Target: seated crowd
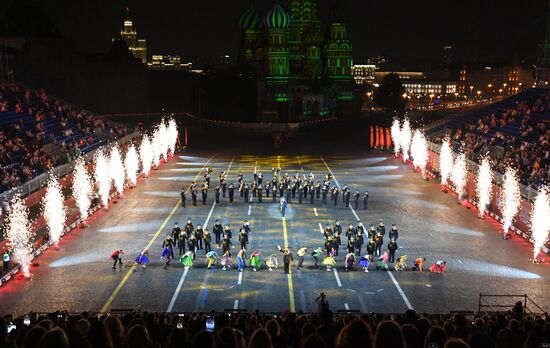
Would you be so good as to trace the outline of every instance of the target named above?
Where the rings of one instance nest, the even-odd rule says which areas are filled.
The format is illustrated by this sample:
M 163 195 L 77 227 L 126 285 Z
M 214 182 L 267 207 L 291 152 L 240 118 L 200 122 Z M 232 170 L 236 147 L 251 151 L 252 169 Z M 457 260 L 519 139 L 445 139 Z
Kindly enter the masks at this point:
M 176 314 L 137 312 L 120 315 L 97 316 L 87 313 L 75 315 L 59 312 L 39 316 L 33 315 L 22 318 L 0 317 L 0 348 L 24 347 L 59 348 L 69 347 L 120 348 L 162 347 L 231 348 L 359 348 L 453 348 L 457 347 L 488 348 L 545 347 L 550 340 L 550 320 L 523 316 L 521 312 L 512 312 L 508 314 L 476 315 L 473 319 L 461 314 L 447 315 L 418 315 L 411 309 L 401 315 L 391 316 L 380 314 L 333 314 L 329 311 L 323 311 L 318 314 L 301 314 L 287 313 L 276 315 L 255 313 L 227 314 L 206 313 L 200 314 Z M 214 324 L 214 328 L 206 331 L 207 323 Z
M 478 161 L 481 154 L 492 151 L 492 160 L 493 168 L 502 174 L 510 165 L 517 169 L 522 183 L 536 188 L 550 179 L 550 92 L 543 92 L 516 103 L 514 107 L 508 108 L 497 113 L 493 113 L 453 131 L 451 138 L 455 151 L 462 150 L 470 160 Z M 496 146 L 502 151 L 494 151 Z M 443 137 L 438 137 L 439 143 Z
M 0 192 L 11 189 L 56 166 L 71 160 L 75 156 L 86 150 L 91 145 L 99 142 L 99 131 L 118 137 L 126 134 L 126 129 L 114 125 L 79 108 L 49 98 L 44 90 L 29 90 L 14 84 L 0 86 L 0 164 L 2 168 L 0 182 Z M 59 152 L 68 155 L 58 156 L 49 151 L 44 151 L 44 145 L 54 144 L 59 146 Z

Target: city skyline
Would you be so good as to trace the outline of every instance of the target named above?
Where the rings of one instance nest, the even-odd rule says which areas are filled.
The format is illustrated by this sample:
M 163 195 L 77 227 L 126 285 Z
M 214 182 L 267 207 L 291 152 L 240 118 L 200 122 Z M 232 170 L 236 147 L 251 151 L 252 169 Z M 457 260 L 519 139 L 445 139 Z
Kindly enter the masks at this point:
M 460 4 L 447 4 L 443 7 L 434 1 L 410 4 L 400 4 L 396 1 L 383 2 L 347 0 L 347 14 L 350 26 L 350 38 L 354 43 L 354 61 L 360 63 L 366 61 L 367 57 L 379 54 L 387 55 L 394 62 L 426 62 L 440 57 L 442 46 L 452 45 L 454 61 L 519 63 L 525 60 L 529 63 L 535 63 L 537 44 L 544 34 L 546 0 L 535 0 L 530 7 L 519 12 L 511 5 L 500 3 L 496 6 L 489 1 L 467 1 Z M 227 53 L 236 59 L 239 43 L 238 18 L 250 6 L 250 1 L 244 0 L 229 3 L 215 0 L 204 2 L 181 2 L 169 1 L 153 7 L 141 0 L 131 2 L 99 0 L 84 3 L 61 0 L 41 2 L 41 6 L 62 35 L 73 40 L 80 51 L 104 52 L 109 49 L 112 37 L 118 32 L 125 15 L 125 8 L 130 7 L 130 15 L 140 36 L 147 40 L 149 52 L 180 55 L 189 59 L 208 63 Z M 334 0 L 319 1 L 319 14 L 322 21 L 326 21 Z M 262 13 L 266 12 L 274 1 L 259 1 L 255 2 Z M 0 7 L 3 12 L 10 5 L 8 1 Z

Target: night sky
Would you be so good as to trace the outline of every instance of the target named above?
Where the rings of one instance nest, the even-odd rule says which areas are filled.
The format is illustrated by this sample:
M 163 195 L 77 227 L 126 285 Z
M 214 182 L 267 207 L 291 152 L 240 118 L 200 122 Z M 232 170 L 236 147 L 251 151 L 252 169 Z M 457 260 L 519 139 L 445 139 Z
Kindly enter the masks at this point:
M 346 0 L 350 27 L 350 37 L 354 46 L 354 63 L 363 63 L 369 55 L 384 54 L 395 62 L 425 62 L 440 56 L 442 45 L 453 45 L 455 61 L 501 62 L 505 63 L 525 61 L 535 63 L 537 44 L 544 34 L 547 0 L 508 1 L 488 0 L 421 0 L 415 1 L 393 0 Z M 236 56 L 239 42 L 239 17 L 250 5 L 251 0 L 147 0 L 40 0 L 43 8 L 63 35 L 74 40 L 81 51 L 106 52 L 111 44 L 111 38 L 119 32 L 124 16 L 124 9 L 128 6 L 140 37 L 147 38 L 149 53 L 178 54 L 196 62 L 209 62 L 226 53 Z M 320 17 L 325 20 L 335 0 L 319 0 Z M 273 4 L 274 0 L 255 0 L 259 8 L 265 11 Z M 9 1 L 1 1 L 0 10 L 4 9 Z

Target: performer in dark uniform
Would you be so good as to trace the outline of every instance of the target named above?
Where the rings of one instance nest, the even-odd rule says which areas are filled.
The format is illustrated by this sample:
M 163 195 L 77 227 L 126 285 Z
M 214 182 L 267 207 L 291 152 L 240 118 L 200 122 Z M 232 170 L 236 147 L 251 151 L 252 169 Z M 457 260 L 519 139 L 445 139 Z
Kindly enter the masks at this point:
M 213 229 L 213 230 L 215 237 L 215 243 L 218 244 L 221 242 L 221 237 L 223 232 L 223 228 L 218 219 L 216 219 L 215 222 Z
M 396 224 L 392 224 L 392 226 L 389 232 L 389 237 L 390 241 L 397 241 L 397 240 L 399 236 L 398 229 Z
M 257 190 L 258 198 L 258 202 L 261 203 L 263 202 L 263 188 L 261 184 L 259 184 Z
M 233 203 L 234 193 L 234 186 L 235 185 L 231 184 L 229 186 L 229 193 L 228 191 L 229 197 L 229 202 L 232 203 Z
M 368 208 L 368 202 L 369 196 L 368 191 L 365 191 L 362 198 L 363 198 L 363 202 L 364 210 L 367 210 Z
M 180 194 L 181 198 L 181 204 L 182 208 L 185 208 L 186 199 L 186 195 L 185 188 L 182 187 Z
M 215 189 L 215 201 L 218 205 L 220 202 L 220 186 L 216 186 Z
M 245 249 L 247 248 L 248 240 L 248 235 L 245 230 L 241 230 L 241 231 L 239 234 L 240 249 Z
M 358 209 L 359 200 L 360 194 L 358 189 L 354 195 L 354 209 Z
M 390 241 L 388 244 L 389 258 L 389 262 L 395 262 L 395 253 L 398 248 L 398 246 L 396 242 L 394 241 Z
M 200 224 L 198 224 L 194 232 L 194 237 L 195 235 L 197 249 L 201 250 L 203 249 L 202 240 L 204 231 L 203 230 Z

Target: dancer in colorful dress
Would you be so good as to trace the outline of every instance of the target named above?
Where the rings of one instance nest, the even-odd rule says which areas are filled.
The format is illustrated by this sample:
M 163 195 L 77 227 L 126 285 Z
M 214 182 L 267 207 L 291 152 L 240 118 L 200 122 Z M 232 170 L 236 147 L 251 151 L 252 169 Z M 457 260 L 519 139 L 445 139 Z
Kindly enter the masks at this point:
M 336 263 L 334 259 L 335 252 L 333 248 L 326 257 L 325 255 L 325 257 L 322 263 L 327 267 L 326 270 L 327 272 L 331 271 L 331 267 L 335 267 Z
M 245 266 L 246 253 L 246 249 L 241 249 L 238 253 L 237 255 L 238 269 L 239 272 L 242 272 Z
M 230 258 L 231 254 L 230 251 L 226 251 L 223 255 L 221 259 L 221 264 L 223 268 L 222 268 L 225 272 L 228 268 L 230 269 L 232 265 L 231 259 Z
M 183 266 L 188 267 L 192 267 L 193 265 L 193 254 L 191 251 L 187 251 L 180 259 L 180 262 Z
M 254 272 L 258 270 L 256 269 L 261 267 L 261 252 L 259 249 L 255 249 L 250 258 L 250 264 L 252 265 L 253 269 Z
M 149 249 L 145 249 L 143 252 L 139 252 L 137 255 L 135 260 L 136 264 L 141 265 L 142 265 L 143 268 L 145 268 L 147 263 L 149 263 L 148 250 Z
M 322 254 L 322 250 L 321 247 L 317 247 L 311 254 L 311 255 L 315 261 L 314 263 L 314 267 L 317 268 L 318 268 L 318 259 L 321 254 Z
M 269 271 L 272 271 L 273 268 L 277 268 L 278 266 L 278 258 L 276 254 L 272 254 L 267 258 L 266 263 L 267 267 L 268 265 Z
M 396 271 L 405 271 L 408 266 L 406 262 L 406 261 L 408 258 L 408 256 L 407 255 L 403 255 L 399 257 L 398 257 L 394 266 Z
M 359 266 L 363 268 L 364 272 L 369 272 L 368 270 L 369 264 L 370 266 L 371 256 L 369 255 L 363 255 L 362 257 L 361 255 L 359 262 Z
M 433 273 L 444 273 L 446 268 L 446 261 L 442 260 L 439 260 L 437 261 L 429 267 L 429 271 Z
M 211 269 L 211 268 L 218 260 L 218 256 L 217 252 L 213 251 L 209 251 L 206 255 L 207 269 Z
M 380 268 L 385 269 L 386 269 L 387 263 L 389 259 L 389 254 L 387 250 L 379 257 L 379 258 L 376 265 L 376 269 L 379 270 Z
M 168 234 L 165 239 L 162 245 L 163 249 L 163 251 L 161 255 L 161 259 L 163 259 L 165 264 L 164 263 L 164 268 L 165 270 L 170 263 L 172 258 L 174 258 L 173 247 L 174 247 L 174 243 L 172 239 L 171 235 Z
M 352 269 L 353 267 L 354 262 L 356 261 L 356 257 L 354 253 L 352 252 L 351 252 L 347 254 L 345 258 L 345 270 L 346 272 Z

